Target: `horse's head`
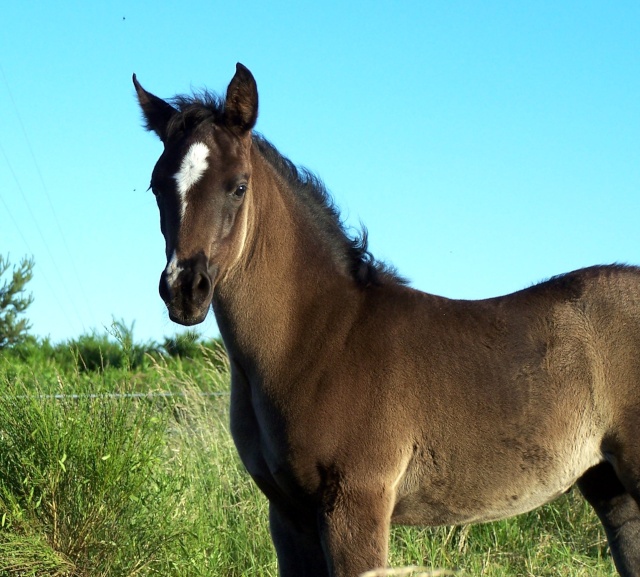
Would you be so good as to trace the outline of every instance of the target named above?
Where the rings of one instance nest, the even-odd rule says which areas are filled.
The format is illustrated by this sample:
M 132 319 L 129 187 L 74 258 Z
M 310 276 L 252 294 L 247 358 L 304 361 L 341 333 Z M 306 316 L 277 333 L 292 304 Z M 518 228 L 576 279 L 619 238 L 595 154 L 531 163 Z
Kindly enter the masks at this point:
M 247 228 L 247 208 L 251 191 L 251 131 L 257 119 L 258 98 L 255 80 L 247 68 L 238 64 L 224 101 L 220 102 L 209 96 L 205 102 L 195 99 L 177 99 L 173 105 L 144 90 L 134 75 L 133 80 L 147 126 L 157 134 L 164 144 L 164 150 L 153 170 L 151 184 L 160 212 L 161 228 L 166 244 L 167 265 L 161 276 L 159 290 L 173 321 L 186 325 L 198 324 L 205 319 L 212 299 L 215 284 L 238 259 L 245 241 Z

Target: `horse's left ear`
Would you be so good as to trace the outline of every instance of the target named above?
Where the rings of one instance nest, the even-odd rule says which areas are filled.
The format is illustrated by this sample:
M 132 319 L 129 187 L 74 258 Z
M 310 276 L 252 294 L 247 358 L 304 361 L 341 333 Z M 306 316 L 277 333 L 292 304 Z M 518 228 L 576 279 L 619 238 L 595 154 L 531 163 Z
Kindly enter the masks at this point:
M 178 112 L 175 108 L 160 98 L 146 91 L 139 83 L 135 74 L 133 74 L 133 81 L 141 108 L 146 122 L 147 129 L 154 131 L 163 142 L 165 142 L 167 133 L 167 127 L 171 118 Z
M 225 101 L 224 114 L 227 125 L 230 129 L 234 130 L 243 134 L 249 131 L 255 126 L 258 113 L 258 97 L 257 86 L 254 77 L 246 67 L 239 63 L 236 64 L 236 72 L 228 87 Z

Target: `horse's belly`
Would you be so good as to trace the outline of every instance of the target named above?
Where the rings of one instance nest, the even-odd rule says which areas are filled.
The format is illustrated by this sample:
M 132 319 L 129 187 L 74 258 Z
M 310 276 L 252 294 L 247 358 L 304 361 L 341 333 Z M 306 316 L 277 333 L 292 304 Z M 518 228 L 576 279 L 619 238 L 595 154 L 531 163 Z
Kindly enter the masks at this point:
M 414 525 L 447 525 L 493 521 L 527 512 L 551 501 L 567 491 L 587 469 L 602 461 L 599 441 L 592 437 L 578 442 L 574 439 L 564 451 L 560 451 L 542 464 L 533 464 L 527 467 L 517 455 L 502 454 L 502 458 L 487 459 L 473 467 L 460 467 L 435 477 L 428 468 L 421 470 L 420 466 L 408 469 L 398 491 L 398 497 L 392 516 L 392 523 Z
M 526 495 L 514 495 L 506 496 L 502 499 L 484 503 L 465 503 L 458 499 L 454 502 L 426 502 L 423 496 L 416 495 L 400 500 L 394 510 L 391 523 L 403 525 L 420 525 L 431 526 L 454 525 L 489 522 L 514 516 L 530 511 L 553 500 L 568 489 L 564 488 L 551 494 L 547 491 Z

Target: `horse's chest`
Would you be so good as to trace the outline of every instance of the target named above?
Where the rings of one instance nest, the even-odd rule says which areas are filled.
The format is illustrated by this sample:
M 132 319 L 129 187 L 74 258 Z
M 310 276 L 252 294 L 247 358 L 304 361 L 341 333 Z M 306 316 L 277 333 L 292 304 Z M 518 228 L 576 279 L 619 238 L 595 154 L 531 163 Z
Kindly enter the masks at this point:
M 294 477 L 288 458 L 286 447 L 285 422 L 269 407 L 265 407 L 264 402 L 248 394 L 236 394 L 232 393 L 230 417 L 231 421 L 231 432 L 240 457 L 245 467 L 256 483 L 269 499 L 275 501 L 291 500 L 300 490 L 297 482 Z

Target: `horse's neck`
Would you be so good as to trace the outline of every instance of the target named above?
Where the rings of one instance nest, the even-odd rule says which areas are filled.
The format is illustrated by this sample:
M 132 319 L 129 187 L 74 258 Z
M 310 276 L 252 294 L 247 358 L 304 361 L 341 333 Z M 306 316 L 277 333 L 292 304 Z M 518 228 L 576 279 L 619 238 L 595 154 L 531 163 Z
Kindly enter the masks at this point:
M 248 238 L 239 262 L 217 287 L 214 307 L 220 330 L 231 353 L 247 359 L 260 370 L 278 373 L 295 357 L 302 358 L 306 349 L 317 347 L 340 327 L 344 327 L 355 312 L 359 291 L 352 280 L 338 268 L 340 264 L 332 261 L 330 247 L 305 219 L 308 215 L 295 195 L 264 160 L 254 162 L 254 186 L 249 211 Z

